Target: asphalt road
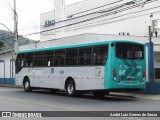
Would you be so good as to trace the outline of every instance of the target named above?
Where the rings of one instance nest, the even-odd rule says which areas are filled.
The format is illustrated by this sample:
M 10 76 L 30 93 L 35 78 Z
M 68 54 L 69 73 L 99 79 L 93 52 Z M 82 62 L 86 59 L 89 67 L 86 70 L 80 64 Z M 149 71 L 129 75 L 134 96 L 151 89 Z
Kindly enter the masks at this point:
M 60 92 L 56 94 L 52 94 L 51 92 L 44 90 L 37 90 L 30 93 L 28 93 L 24 92 L 23 88 L 0 87 L 0 111 L 160 111 L 160 101 L 147 100 L 135 98 L 134 96 L 127 96 L 113 95 L 107 96 L 104 98 L 95 98 L 95 97 L 91 95 L 87 95 L 79 97 L 68 97 L 65 92 Z M 151 118 L 139 118 L 132 117 L 112 118 L 104 118 L 106 117 L 100 118 L 91 118 L 89 117 L 85 118 L 79 117 L 81 118 L 65 118 L 67 117 L 60 118 L 58 117 L 53 119 L 62 120 L 60 119 L 69 120 L 82 120 L 80 119 L 86 120 L 84 119 L 91 120 L 112 120 L 116 119 L 121 120 L 150 120 Z M 46 120 L 52 119 L 54 118 L 40 118 Z M 39 120 L 39 118 L 31 118 L 34 120 Z M 152 118 L 154 120 L 158 120 L 160 118 Z M 18 118 L 14 119 L 18 120 Z M 0 120 L 2 119 L 1 117 Z

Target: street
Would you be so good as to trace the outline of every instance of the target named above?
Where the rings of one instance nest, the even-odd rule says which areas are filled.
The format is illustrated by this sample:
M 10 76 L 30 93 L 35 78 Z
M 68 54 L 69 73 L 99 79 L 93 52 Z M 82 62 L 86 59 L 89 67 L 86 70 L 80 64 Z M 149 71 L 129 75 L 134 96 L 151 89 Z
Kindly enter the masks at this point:
M 91 95 L 87 95 L 79 97 L 68 97 L 65 92 L 60 92 L 56 94 L 52 94 L 52 93 L 46 90 L 37 90 L 30 93 L 28 93 L 24 92 L 23 88 L 0 87 L 0 111 L 159 111 L 160 109 L 159 105 L 160 101 L 148 100 L 136 98 L 133 96 L 127 96 L 113 95 L 107 96 L 104 98 L 96 98 Z M 121 117 L 123 118 L 118 118 L 117 119 L 121 120 L 125 119 L 128 120 L 130 119 L 135 120 L 152 119 L 150 118 L 129 118 Z M 99 120 L 99 118 L 92 118 L 92 120 Z M 69 118 L 56 118 L 59 119 L 71 119 Z M 112 120 L 117 118 L 107 118 Z M 44 119 L 52 119 L 50 118 L 41 118 Z M 87 120 L 91 119 L 88 116 Z M 104 120 L 107 119 L 105 118 L 100 118 Z M 154 120 L 159 119 L 157 118 L 153 118 Z M 83 119 L 81 118 L 75 118 L 78 119 Z

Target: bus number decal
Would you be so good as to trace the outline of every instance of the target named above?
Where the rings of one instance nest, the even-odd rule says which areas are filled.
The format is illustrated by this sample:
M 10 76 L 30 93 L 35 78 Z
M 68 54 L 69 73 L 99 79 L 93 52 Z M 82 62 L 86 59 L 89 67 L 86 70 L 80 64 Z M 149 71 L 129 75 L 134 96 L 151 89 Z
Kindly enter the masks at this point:
M 60 70 L 60 74 L 64 74 L 64 70 Z
M 51 73 L 54 73 L 54 68 L 51 68 Z
M 101 68 L 100 67 L 96 67 L 95 70 L 95 77 L 101 77 L 102 72 L 101 74 Z
M 119 70 L 119 75 L 122 75 L 120 76 L 125 75 L 125 72 L 127 71 L 123 70 Z

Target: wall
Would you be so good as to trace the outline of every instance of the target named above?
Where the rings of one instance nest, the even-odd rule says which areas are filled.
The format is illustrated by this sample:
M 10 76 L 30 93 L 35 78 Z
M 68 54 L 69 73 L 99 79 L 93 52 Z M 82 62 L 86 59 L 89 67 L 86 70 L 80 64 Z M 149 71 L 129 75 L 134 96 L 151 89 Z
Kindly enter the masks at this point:
M 5 77 L 7 78 L 11 78 L 12 75 L 10 71 L 10 66 L 13 64 L 10 64 L 10 60 L 12 59 L 11 52 L 6 52 L 8 53 L 0 54 L 0 58 L 1 60 L 5 60 Z M 4 78 L 4 65 L 3 67 L 4 63 L 0 63 L 0 78 Z M 11 68 L 12 68 L 12 67 L 11 66 Z M 13 72 L 14 74 L 14 71 Z
M 100 0 L 87 0 L 68 6 L 67 5 L 65 9 L 66 11 L 64 17 L 65 20 L 64 23 L 66 26 L 62 28 L 58 28 L 61 26 L 62 22 L 58 22 L 53 26 L 46 28 L 41 28 L 42 31 L 47 29 L 48 31 L 41 35 L 41 40 L 47 40 L 59 38 L 63 36 L 68 36 L 76 35 L 86 33 L 110 34 L 115 34 L 117 35 L 124 32 L 125 34 L 129 33 L 130 35 L 143 36 L 147 36 L 148 34 L 148 26 L 151 25 L 151 20 L 150 15 L 153 14 L 153 16 L 152 20 L 155 20 L 160 19 L 159 13 L 160 15 L 160 1 L 157 1 L 153 2 L 149 1 L 149 3 L 144 4 L 144 2 L 140 1 L 133 5 L 126 5 L 115 9 L 115 6 L 125 5 L 124 4 L 130 1 L 131 0 L 124 0 L 120 2 L 117 2 L 120 0 L 106 0 L 108 1 Z M 56 11 L 50 11 L 47 17 L 42 14 L 41 18 L 45 19 L 45 16 L 47 20 L 51 12 L 53 13 Z M 44 25 L 43 21 L 41 24 Z M 62 36 L 59 36 L 60 33 Z M 127 7 L 128 9 L 126 10 Z

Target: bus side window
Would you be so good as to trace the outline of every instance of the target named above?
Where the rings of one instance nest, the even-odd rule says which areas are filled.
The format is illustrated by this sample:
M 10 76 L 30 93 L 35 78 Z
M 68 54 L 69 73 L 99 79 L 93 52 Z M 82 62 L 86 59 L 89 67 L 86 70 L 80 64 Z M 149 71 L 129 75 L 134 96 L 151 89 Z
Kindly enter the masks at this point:
M 44 65 L 44 52 L 36 52 L 35 55 L 35 62 L 34 63 L 36 64 L 31 64 L 32 67 L 33 65 L 37 67 L 40 67 Z
M 44 54 L 44 65 L 42 66 L 49 66 L 47 67 L 53 66 L 53 61 L 54 51 L 45 51 Z
M 85 48 L 80 48 L 79 51 L 78 64 L 81 65 L 91 65 L 91 61 L 92 51 L 92 47 L 83 47 Z
M 34 65 L 34 60 L 35 56 L 34 53 L 27 53 L 26 56 L 26 67 L 33 67 Z
M 75 65 L 77 65 L 77 61 L 78 49 L 76 48 L 72 48 L 74 49 L 66 49 L 66 65 L 70 66 Z
M 23 67 L 25 67 L 25 54 L 18 54 L 16 61 L 16 73 L 20 72 Z
M 65 50 L 59 50 L 55 51 L 54 61 L 53 59 L 54 63 L 54 66 L 64 66 L 65 64 Z
M 104 65 L 106 63 L 108 56 L 108 45 L 102 45 L 98 46 L 94 46 L 93 49 L 93 53 L 92 64 L 95 65 Z

